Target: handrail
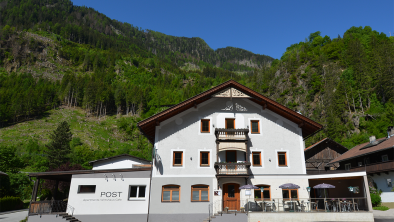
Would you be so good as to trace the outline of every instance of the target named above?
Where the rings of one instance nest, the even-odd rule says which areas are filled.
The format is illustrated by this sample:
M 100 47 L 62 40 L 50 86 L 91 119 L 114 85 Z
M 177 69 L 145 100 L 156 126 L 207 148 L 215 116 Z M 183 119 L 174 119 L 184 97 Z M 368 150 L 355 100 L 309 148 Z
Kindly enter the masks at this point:
M 238 163 L 220 163 L 216 162 L 214 166 L 216 171 L 216 174 L 219 175 L 249 175 L 249 169 L 251 164 L 250 162 Z
M 235 166 L 243 165 L 250 166 L 251 164 L 250 162 L 246 162 L 240 163 L 236 162 L 238 163 L 229 163 L 215 162 L 215 164 L 213 165 L 217 166 L 215 165 L 219 166 L 220 164 L 220 166 L 224 165 L 222 166 L 235 165 L 233 166 L 237 165 Z
M 70 205 L 66 202 L 62 200 L 47 200 L 45 201 L 39 201 L 33 202 L 30 204 L 29 211 L 29 215 L 34 214 L 40 214 L 38 215 L 46 214 L 57 213 L 61 213 L 65 212 L 70 214 L 73 215 L 75 208 Z

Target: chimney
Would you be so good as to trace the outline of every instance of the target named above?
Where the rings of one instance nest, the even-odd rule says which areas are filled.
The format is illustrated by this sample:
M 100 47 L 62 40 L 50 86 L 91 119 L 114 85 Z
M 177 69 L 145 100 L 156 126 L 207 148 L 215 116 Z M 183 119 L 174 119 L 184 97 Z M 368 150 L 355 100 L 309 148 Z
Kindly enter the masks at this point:
M 394 135 L 394 127 L 393 126 L 389 126 L 387 130 L 388 138 L 389 138 Z
M 371 144 L 375 142 L 376 141 L 376 137 L 373 135 L 374 136 L 370 136 L 369 139 Z

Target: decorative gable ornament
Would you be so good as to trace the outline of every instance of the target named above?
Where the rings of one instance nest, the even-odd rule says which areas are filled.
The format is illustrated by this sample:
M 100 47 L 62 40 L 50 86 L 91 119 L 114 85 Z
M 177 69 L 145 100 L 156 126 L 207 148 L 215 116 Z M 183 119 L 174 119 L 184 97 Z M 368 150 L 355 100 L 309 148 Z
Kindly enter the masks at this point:
M 244 93 L 234 88 L 230 87 L 231 88 L 226 88 L 226 89 L 219 92 L 214 95 L 213 96 L 213 97 L 226 98 L 251 98 L 251 97 Z

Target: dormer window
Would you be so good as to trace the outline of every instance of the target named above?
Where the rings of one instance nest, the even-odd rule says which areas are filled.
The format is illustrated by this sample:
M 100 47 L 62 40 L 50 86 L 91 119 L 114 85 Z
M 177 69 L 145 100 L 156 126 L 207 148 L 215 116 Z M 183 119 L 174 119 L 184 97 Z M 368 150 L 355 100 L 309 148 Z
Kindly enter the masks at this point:
M 388 155 L 386 154 L 387 155 L 382 155 L 382 162 L 387 162 L 388 160 Z
M 202 119 L 201 122 L 201 133 L 210 133 L 210 119 Z

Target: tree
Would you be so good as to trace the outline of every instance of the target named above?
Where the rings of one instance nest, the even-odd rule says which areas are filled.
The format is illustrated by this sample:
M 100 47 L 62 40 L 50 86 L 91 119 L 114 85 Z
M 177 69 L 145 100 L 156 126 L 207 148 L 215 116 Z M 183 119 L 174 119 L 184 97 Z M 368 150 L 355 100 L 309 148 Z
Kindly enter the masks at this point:
M 50 139 L 53 140 L 47 145 L 46 146 L 47 148 L 47 152 L 46 152 L 50 169 L 58 168 L 61 165 L 69 161 L 69 155 L 71 152 L 70 143 L 72 139 L 72 133 L 71 133 L 69 124 L 65 121 L 62 121 L 58 126 L 56 130 L 50 135 Z

